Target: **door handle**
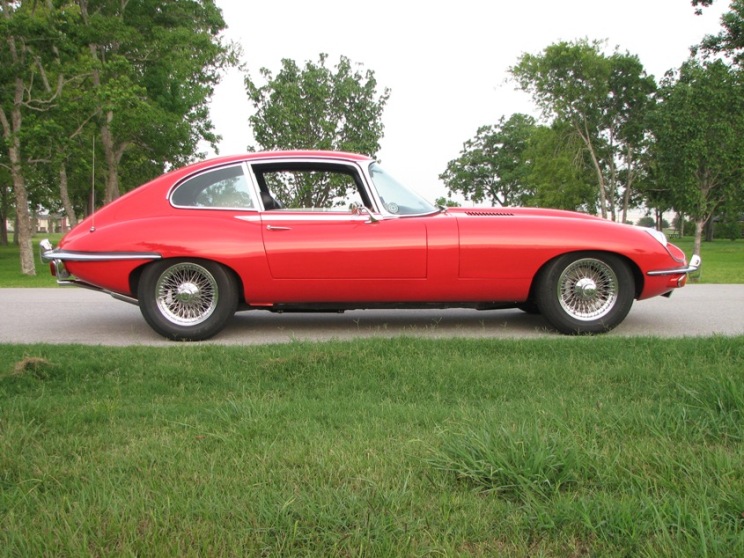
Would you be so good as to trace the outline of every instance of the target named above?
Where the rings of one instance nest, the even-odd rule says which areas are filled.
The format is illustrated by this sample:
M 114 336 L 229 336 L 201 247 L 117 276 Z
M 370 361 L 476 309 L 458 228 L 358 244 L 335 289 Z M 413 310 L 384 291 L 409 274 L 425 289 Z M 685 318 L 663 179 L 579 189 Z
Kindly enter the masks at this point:
M 267 225 L 266 229 L 272 231 L 286 231 L 291 230 L 291 227 L 285 227 L 279 226 Z

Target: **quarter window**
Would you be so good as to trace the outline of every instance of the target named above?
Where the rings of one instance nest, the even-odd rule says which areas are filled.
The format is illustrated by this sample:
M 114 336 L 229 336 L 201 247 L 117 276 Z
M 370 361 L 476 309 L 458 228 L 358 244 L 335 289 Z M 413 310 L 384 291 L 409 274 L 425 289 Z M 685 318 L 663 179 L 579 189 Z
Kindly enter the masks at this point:
M 203 173 L 185 181 L 176 188 L 172 194 L 171 201 L 174 206 L 183 207 L 233 209 L 251 209 L 255 207 L 251 190 L 244 174 L 242 164 L 218 169 Z

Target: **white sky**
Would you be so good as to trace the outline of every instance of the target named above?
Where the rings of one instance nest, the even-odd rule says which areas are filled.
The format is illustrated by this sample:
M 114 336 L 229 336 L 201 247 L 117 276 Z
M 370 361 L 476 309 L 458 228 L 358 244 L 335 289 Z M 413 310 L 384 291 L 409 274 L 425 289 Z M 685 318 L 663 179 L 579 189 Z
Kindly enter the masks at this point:
M 308 60 L 317 61 L 321 52 L 329 53 L 328 67 L 334 66 L 341 54 L 375 72 L 380 92 L 386 86 L 392 91 L 383 116 L 385 128 L 379 159 L 390 173 L 431 200 L 447 193 L 438 177 L 451 159 L 457 158 L 464 142 L 474 136 L 479 126 L 497 123 L 500 118 L 520 111 L 538 116 L 529 96 L 506 82 L 509 69 L 523 52 L 538 53 L 552 43 L 586 38 L 607 41 L 609 53 L 616 47 L 638 56 L 648 72 L 659 80 L 667 70 L 679 67 L 688 56 L 690 46 L 699 43 L 704 35 L 720 31 L 720 15 L 728 9 L 727 0 L 718 0 L 700 16 L 696 16 L 689 0 L 462 0 L 455 2 L 431 2 L 382 0 L 362 3 L 351 0 L 276 0 L 265 2 L 238 0 L 216 0 L 229 27 L 225 36 L 243 46 L 245 63 L 253 79 L 259 80 L 259 69 L 266 66 L 276 75 L 282 58 L 292 58 L 302 65 Z M 231 71 L 217 89 L 210 109 L 216 130 L 223 138 L 219 146 L 221 154 L 242 153 L 253 141 L 248 120 L 251 111 L 240 71 Z

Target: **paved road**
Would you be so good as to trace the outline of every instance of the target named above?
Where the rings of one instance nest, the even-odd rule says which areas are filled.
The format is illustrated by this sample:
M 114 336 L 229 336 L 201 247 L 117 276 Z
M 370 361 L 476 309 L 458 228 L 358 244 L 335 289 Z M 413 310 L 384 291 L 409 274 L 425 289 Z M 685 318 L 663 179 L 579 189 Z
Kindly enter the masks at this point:
M 258 344 L 288 342 L 295 340 L 319 340 L 408 335 L 430 338 L 452 337 L 513 338 L 558 337 L 557 333 L 549 331 L 541 318 L 513 310 L 479 312 L 474 310 L 404 310 L 398 311 L 363 310 L 336 314 L 276 314 L 260 311 L 238 313 L 225 330 L 207 343 L 224 344 Z M 107 295 L 82 289 L 56 287 L 43 289 L 0 289 L 0 343 L 76 343 L 98 345 L 172 345 L 147 327 L 137 307 L 114 299 Z M 744 335 L 744 285 L 690 285 L 674 293 L 670 300 L 662 297 L 635 303 L 626 321 L 608 335 L 617 336 L 647 336 L 670 337 L 719 335 Z

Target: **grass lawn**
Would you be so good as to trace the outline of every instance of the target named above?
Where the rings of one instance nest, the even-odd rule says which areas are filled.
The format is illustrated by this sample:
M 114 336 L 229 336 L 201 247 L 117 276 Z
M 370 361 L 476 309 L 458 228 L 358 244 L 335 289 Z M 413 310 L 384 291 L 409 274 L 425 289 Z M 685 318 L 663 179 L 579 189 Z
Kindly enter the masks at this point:
M 36 261 L 36 276 L 28 276 L 21 273 L 20 264 L 19 248 L 13 244 L 6 246 L 0 245 L 0 288 L 35 287 L 51 287 L 56 286 L 55 279 L 51 276 L 48 265 L 41 262 L 39 255 L 39 242 L 44 238 L 48 238 L 56 245 L 61 237 L 58 233 L 57 235 L 36 235 L 33 240 L 35 263 Z
M 701 249 L 701 256 L 703 260 L 703 266 L 696 276 L 692 277 L 693 281 L 703 283 L 738 284 L 744 283 L 744 240 L 715 240 L 711 242 L 703 242 Z M 693 252 L 693 240 L 690 236 L 680 239 L 674 239 L 670 241 L 680 247 L 687 254 L 688 260 Z
M 744 338 L 637 339 L 596 337 L 535 340 L 427 340 L 403 338 L 240 347 L 178 344 L 166 348 L 0 345 L 0 556 L 687 556 L 744 556 Z M 704 243 L 702 283 L 742 283 L 744 241 Z M 46 267 L 38 263 L 35 279 L 21 275 L 15 247 L 0 247 L 0 287 L 54 286 Z M 691 239 L 674 241 L 690 255 Z
M 717 240 L 713 242 L 702 244 L 703 269 L 693 278 L 693 282 L 710 283 L 724 283 L 737 284 L 744 283 L 744 240 L 733 241 L 727 240 Z M 41 263 L 38 257 L 38 244 L 43 238 L 48 236 L 55 245 L 59 241 L 60 235 L 42 235 L 34 238 L 34 247 L 37 264 L 37 275 L 33 277 L 23 275 L 20 271 L 18 248 L 14 246 L 0 246 L 0 288 L 15 287 L 50 287 L 55 285 L 54 279 L 50 274 L 47 265 Z M 673 239 L 673 242 L 685 251 L 688 257 L 692 254 L 693 239 L 689 238 Z
M 180 343 L 164 349 L 142 347 L 0 346 L 0 556 L 744 556 L 744 338 L 628 339 L 595 337 L 540 340 L 420 340 L 404 338 L 233 348 Z

